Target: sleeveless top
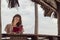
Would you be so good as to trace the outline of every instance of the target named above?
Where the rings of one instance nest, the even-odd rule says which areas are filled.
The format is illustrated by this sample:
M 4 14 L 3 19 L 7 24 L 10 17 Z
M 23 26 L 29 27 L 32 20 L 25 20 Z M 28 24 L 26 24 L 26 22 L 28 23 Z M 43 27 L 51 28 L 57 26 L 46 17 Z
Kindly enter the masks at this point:
M 8 34 L 12 34 L 13 32 L 17 33 L 21 33 L 23 30 L 23 26 L 21 25 L 18 27 L 12 27 L 12 24 L 7 24 L 5 28 L 6 33 Z

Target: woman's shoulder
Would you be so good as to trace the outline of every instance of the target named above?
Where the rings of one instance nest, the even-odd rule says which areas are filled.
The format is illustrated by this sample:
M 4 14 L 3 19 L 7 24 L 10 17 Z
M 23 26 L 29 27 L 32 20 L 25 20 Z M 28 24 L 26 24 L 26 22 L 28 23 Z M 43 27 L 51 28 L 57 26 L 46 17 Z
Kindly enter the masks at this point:
M 23 26 L 22 23 L 20 26 L 24 27 Z
M 5 28 L 5 30 L 10 28 L 11 24 L 7 24 Z
M 7 26 L 11 26 L 13 24 L 7 24 Z
M 7 24 L 6 27 L 11 27 L 13 25 L 11 24 Z
M 23 27 L 23 25 L 19 25 L 19 27 Z

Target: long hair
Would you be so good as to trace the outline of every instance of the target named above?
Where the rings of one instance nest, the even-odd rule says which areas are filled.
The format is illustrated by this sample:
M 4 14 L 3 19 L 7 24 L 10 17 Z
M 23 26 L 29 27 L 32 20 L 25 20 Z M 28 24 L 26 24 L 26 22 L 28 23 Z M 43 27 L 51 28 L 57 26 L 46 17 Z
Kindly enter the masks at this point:
M 17 14 L 13 17 L 12 22 L 13 25 L 14 19 L 15 17 L 19 17 L 19 21 L 16 25 L 18 26 L 22 24 L 21 16 L 18 14 Z

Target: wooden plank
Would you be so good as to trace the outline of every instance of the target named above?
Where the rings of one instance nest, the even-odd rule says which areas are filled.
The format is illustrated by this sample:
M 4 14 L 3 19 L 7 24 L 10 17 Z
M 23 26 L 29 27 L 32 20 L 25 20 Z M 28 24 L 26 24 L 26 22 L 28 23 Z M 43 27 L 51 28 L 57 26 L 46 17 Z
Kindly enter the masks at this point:
M 12 34 L 2 34 L 2 36 L 22 36 L 31 37 L 35 36 L 42 37 L 60 37 L 60 35 L 49 35 L 37 34 L 22 34 L 20 35 L 16 34 L 18 35 L 14 34 L 16 35 Z
M 12 37 L 10 36 L 17 37 L 24 37 L 31 38 L 33 40 L 38 40 L 37 36 L 40 37 L 45 37 L 46 39 L 53 40 L 56 38 L 60 38 L 60 35 L 47 35 L 37 34 L 39 35 L 35 34 L 23 34 L 19 35 L 13 34 L 2 34 L 2 37 Z

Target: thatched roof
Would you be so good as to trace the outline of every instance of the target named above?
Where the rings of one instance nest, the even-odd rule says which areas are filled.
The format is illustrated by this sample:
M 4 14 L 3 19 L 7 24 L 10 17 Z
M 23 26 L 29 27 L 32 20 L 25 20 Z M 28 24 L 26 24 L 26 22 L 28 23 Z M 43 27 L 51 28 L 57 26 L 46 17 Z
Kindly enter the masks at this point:
M 44 9 L 45 13 L 44 11 L 44 16 L 49 16 L 50 17 L 53 11 L 54 13 L 54 17 L 57 18 L 57 14 L 56 9 L 57 9 L 57 5 L 55 0 L 31 0 L 34 2 L 41 5 L 41 7 Z

